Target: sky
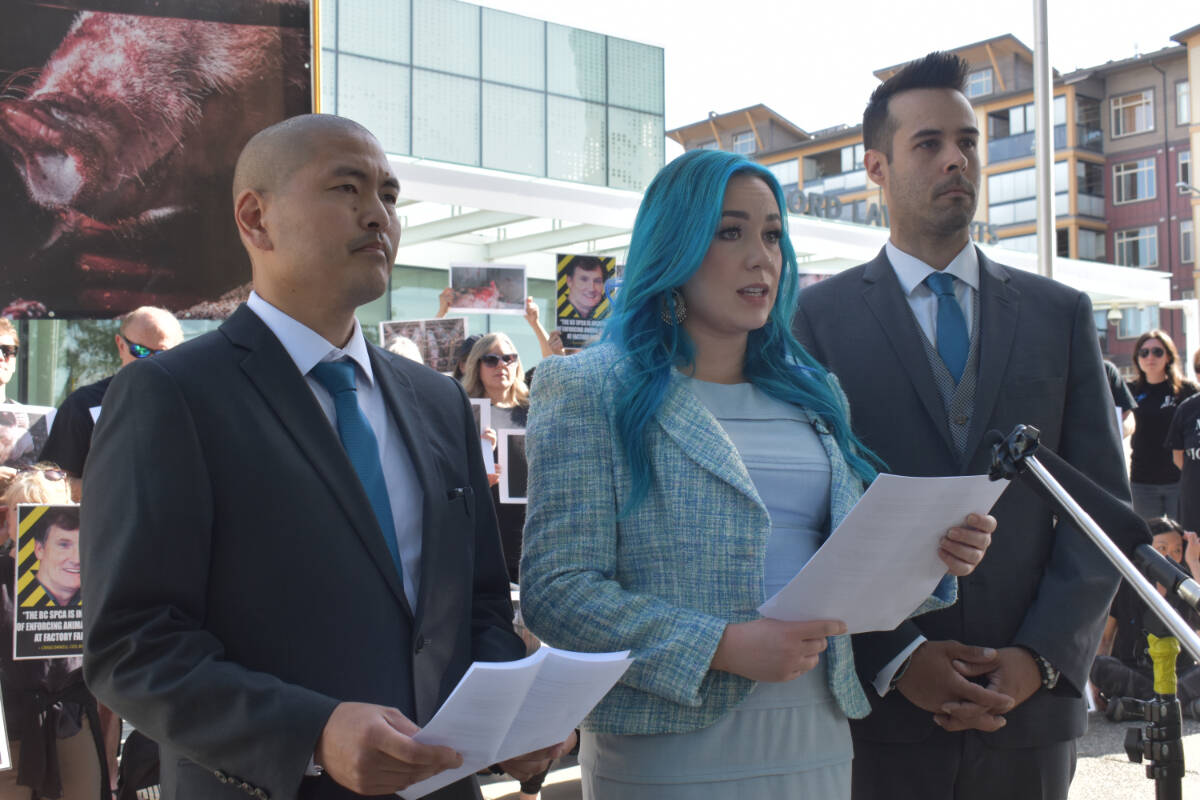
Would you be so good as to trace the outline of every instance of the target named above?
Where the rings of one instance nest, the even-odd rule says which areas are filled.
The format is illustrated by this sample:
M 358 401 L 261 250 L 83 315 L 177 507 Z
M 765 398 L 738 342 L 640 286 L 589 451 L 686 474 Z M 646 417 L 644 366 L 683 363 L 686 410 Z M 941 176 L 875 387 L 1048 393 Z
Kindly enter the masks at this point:
M 721 113 L 763 103 L 806 131 L 859 122 L 867 97 L 879 81 L 871 74 L 878 69 L 907 61 L 937 49 L 948 49 L 1009 33 L 1031 48 L 1035 45 L 1033 0 L 956 0 L 952 3 L 920 2 L 916 0 L 743 0 L 739 2 L 698 0 L 472 0 L 481 5 L 663 47 L 665 52 L 665 122 L 667 131 L 705 118 L 711 110 Z M 1050 64 L 1061 73 L 1152 52 L 1171 45 L 1170 36 L 1200 23 L 1200 4 L 1193 0 L 1047 0 Z

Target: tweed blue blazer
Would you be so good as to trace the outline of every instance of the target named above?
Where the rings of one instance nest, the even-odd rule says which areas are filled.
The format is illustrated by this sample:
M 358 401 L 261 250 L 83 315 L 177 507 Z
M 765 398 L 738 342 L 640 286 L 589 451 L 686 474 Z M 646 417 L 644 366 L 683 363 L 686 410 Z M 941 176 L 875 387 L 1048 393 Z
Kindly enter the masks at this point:
M 527 430 L 528 503 L 521 569 L 521 606 L 525 623 L 539 638 L 555 647 L 594 652 L 630 649 L 636 661 L 585 721 L 584 728 L 602 733 L 645 734 L 684 732 L 706 727 L 744 700 L 756 684 L 749 679 L 708 668 L 727 623 L 754 620 L 763 598 L 764 560 L 772 522 L 734 445 L 720 425 L 675 370 L 655 421 L 646 431 L 655 484 L 645 499 L 627 518 L 617 520 L 631 486 L 630 471 L 614 426 L 613 395 L 620 376 L 615 345 L 603 344 L 566 358 L 550 357 L 538 366 Z M 827 653 L 829 686 L 844 714 L 863 718 L 871 708 L 855 673 L 849 636 L 831 637 Z M 831 464 L 831 524 L 835 528 L 862 494 L 862 482 L 849 468 L 823 419 L 810 415 Z M 914 614 L 954 603 L 957 582 L 949 575 Z

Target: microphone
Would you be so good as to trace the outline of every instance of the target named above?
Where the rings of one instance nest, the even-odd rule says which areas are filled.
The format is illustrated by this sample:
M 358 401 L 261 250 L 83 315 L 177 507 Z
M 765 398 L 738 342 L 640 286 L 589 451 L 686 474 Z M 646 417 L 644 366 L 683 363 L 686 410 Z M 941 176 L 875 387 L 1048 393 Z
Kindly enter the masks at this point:
M 1024 468 L 1014 468 L 1013 461 L 1030 454 L 1034 455 L 1042 465 L 1127 555 L 1131 554 L 1139 545 L 1151 542 L 1149 524 L 1124 502 L 1111 494 L 1049 449 L 1038 446 L 1036 430 L 1023 426 L 1019 426 L 1011 437 L 994 430 L 986 434 L 987 441 L 994 442 L 992 473 L 994 480 L 1001 476 L 1020 481 L 1055 506 L 1055 499 L 1047 488 Z
M 1200 585 L 1175 564 L 1149 545 L 1144 544 L 1137 547 L 1135 551 L 1135 559 L 1148 578 L 1166 587 L 1169 594 L 1174 594 L 1194 609 L 1200 610 Z

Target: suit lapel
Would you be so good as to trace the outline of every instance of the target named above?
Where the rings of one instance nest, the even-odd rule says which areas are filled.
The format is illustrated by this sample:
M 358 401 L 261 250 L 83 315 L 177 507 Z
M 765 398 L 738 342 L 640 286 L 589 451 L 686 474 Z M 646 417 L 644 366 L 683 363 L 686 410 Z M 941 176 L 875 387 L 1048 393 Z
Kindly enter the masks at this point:
M 242 306 L 220 327 L 231 342 L 249 351 L 240 366 L 327 486 L 398 601 L 411 614 L 400 580 L 365 492 L 336 433 L 313 396 L 310 388 L 281 343 L 250 309 Z
M 431 455 L 431 446 L 427 433 L 427 428 L 420 419 L 420 407 L 410 381 L 387 361 L 374 346 L 368 345 L 374 375 L 383 393 L 388 410 L 399 430 L 421 487 L 423 501 L 422 514 L 421 578 L 418 590 L 418 610 L 426 606 L 429 592 L 435 590 L 434 581 L 427 576 L 438 574 L 435 563 L 437 540 L 433 532 L 441 529 L 439 516 L 444 510 L 445 502 L 434 502 L 441 484 L 435 481 L 436 472 Z
M 863 299 L 881 327 L 884 339 L 895 354 L 914 390 L 950 452 L 957 452 L 947 426 L 945 408 L 938 392 L 921 337 L 922 333 L 916 322 L 885 251 L 881 251 L 878 257 L 867 264 L 863 273 Z
M 657 415 L 657 421 L 667 435 L 677 442 L 688 457 L 702 467 L 761 505 L 762 503 L 745 466 L 731 440 L 711 412 L 700 402 L 686 385 L 686 379 L 676 370 L 672 368 L 666 394 Z
M 980 267 L 980 283 L 979 358 L 977 386 L 971 426 L 965 449 L 965 458 L 968 462 L 977 448 L 985 432 L 994 409 L 1001 384 L 1006 372 L 1016 331 L 1019 307 L 1019 293 L 1011 284 L 1004 268 L 989 259 L 980 252 L 978 256 Z

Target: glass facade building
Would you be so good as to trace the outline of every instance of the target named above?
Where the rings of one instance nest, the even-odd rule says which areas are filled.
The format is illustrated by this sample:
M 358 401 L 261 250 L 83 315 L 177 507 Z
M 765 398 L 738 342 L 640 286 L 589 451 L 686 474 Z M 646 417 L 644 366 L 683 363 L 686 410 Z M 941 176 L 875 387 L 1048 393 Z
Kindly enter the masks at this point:
M 452 0 L 320 0 L 321 110 L 353 118 L 377 134 L 388 153 L 635 191 L 643 190 L 664 162 L 664 51 L 660 48 Z

